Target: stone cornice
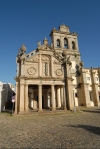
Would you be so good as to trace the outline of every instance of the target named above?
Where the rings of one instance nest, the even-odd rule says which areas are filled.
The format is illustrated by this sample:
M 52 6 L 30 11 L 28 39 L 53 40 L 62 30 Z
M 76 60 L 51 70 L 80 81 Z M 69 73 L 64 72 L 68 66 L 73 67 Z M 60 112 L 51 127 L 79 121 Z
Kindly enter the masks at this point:
M 38 80 L 47 81 L 64 81 L 64 78 L 62 77 L 58 77 L 54 78 L 50 77 L 43 78 L 45 77 L 33 77 L 29 76 L 31 77 L 24 77 L 25 80 L 31 80 L 40 81 Z
M 68 35 L 76 36 L 77 38 L 78 34 L 74 33 L 64 32 L 59 30 L 53 29 L 50 34 L 50 36 L 54 33 L 58 33 Z

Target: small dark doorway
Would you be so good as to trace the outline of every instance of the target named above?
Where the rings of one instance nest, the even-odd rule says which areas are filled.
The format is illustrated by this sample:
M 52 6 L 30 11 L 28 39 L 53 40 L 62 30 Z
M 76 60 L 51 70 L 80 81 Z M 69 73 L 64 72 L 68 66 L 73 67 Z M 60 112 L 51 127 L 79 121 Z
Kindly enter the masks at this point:
M 44 109 L 44 98 L 42 94 L 42 109 Z

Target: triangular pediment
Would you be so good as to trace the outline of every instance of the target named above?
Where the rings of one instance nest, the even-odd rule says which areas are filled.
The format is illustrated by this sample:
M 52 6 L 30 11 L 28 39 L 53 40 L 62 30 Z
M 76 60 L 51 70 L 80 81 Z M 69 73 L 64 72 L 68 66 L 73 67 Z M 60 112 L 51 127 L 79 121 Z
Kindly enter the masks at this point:
M 37 53 L 36 55 L 32 56 L 27 59 L 26 58 L 26 62 L 36 62 L 37 63 L 39 58 Z
M 39 59 L 39 52 L 41 55 L 41 60 L 44 61 L 50 61 L 51 57 L 51 54 L 55 59 L 54 63 L 57 64 L 61 64 L 63 61 L 63 57 L 59 54 L 56 52 L 55 51 L 51 46 L 47 45 L 44 45 L 37 48 L 39 49 L 37 50 L 38 52 L 33 55 L 28 57 L 27 59 L 26 57 L 26 62 L 38 63 Z M 44 51 L 45 49 L 46 52 L 45 53 L 47 54 L 43 54 L 39 51 L 43 50 Z M 48 52 L 51 51 L 50 53 Z M 31 55 L 30 53 L 29 55 Z
M 43 51 L 47 50 L 45 51 L 51 51 L 52 50 L 49 45 L 42 45 L 37 48 L 40 50 L 45 50 Z

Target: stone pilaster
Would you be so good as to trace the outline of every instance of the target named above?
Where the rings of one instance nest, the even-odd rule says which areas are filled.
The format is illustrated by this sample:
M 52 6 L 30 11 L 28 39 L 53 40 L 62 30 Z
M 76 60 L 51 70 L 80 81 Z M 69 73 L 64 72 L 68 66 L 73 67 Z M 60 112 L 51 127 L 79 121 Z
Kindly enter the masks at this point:
M 64 85 L 63 88 L 63 109 L 66 110 L 67 109 L 66 100 L 66 90 Z
M 19 112 L 23 112 L 24 110 L 24 104 L 25 106 L 24 101 L 24 87 L 25 89 L 24 85 L 25 87 L 24 83 L 24 79 L 21 79 L 20 82 L 20 107 Z
M 51 85 L 51 98 L 52 106 L 52 110 L 53 110 L 57 109 L 55 108 L 55 104 L 54 91 L 54 85 Z
M 51 56 L 51 69 L 50 74 L 51 72 L 51 77 L 54 77 L 54 71 L 53 60 L 53 56 Z
M 81 97 L 82 105 L 87 106 L 87 107 L 90 106 L 90 98 L 88 84 L 86 78 L 86 73 L 84 69 L 82 67 L 80 70 L 81 74 L 80 78 L 81 84 Z
M 39 109 L 37 110 L 42 111 L 42 85 L 38 85 L 38 96 L 39 108 Z
M 25 111 L 28 111 L 29 107 L 27 106 L 29 106 L 28 99 L 28 84 L 25 84 Z
M 99 106 L 99 96 L 98 89 L 98 85 L 95 81 L 95 72 L 91 67 L 91 72 L 92 86 L 93 96 L 94 104 L 95 106 Z
M 70 36 L 68 39 L 68 49 L 72 49 L 71 45 Z
M 78 39 L 75 38 L 75 49 L 78 50 Z
M 42 75 L 42 63 L 41 58 L 41 54 L 39 54 L 39 60 L 38 69 L 39 77 L 43 76 Z
M 70 68 L 71 70 L 71 65 L 70 61 L 67 61 L 65 66 L 66 68 L 66 72 L 65 83 L 66 97 L 67 98 L 66 103 L 68 109 L 72 110 L 73 106 L 74 108 L 73 95 L 73 86 L 72 82 L 73 80 L 71 76 L 71 72 Z

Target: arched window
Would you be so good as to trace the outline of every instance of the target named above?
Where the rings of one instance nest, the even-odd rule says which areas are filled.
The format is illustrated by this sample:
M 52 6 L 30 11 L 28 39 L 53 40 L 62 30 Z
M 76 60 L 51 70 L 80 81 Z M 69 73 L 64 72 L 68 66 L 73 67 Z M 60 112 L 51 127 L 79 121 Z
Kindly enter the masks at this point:
M 76 42 L 72 41 L 72 49 L 75 49 L 75 43 Z
M 60 41 L 61 40 L 57 39 L 57 46 L 59 49 L 60 45 Z
M 64 38 L 64 48 L 68 48 L 68 42 L 67 38 Z

